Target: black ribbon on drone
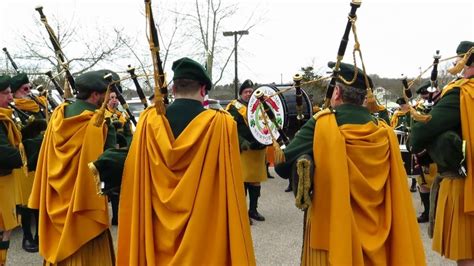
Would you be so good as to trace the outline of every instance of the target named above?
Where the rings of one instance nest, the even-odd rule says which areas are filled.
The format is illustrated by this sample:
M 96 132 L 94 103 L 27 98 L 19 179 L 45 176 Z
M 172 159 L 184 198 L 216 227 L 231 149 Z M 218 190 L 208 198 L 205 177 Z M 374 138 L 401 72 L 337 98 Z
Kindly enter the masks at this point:
M 130 78 L 134 81 L 133 82 L 136 88 L 137 93 L 140 99 L 143 104 L 145 109 L 149 106 L 148 105 L 147 99 L 138 81 L 137 76 L 135 73 L 135 68 L 131 67 L 131 65 L 128 65 L 128 67 L 127 72 L 130 74 Z
M 297 121 L 297 128 L 299 129 L 303 124 L 304 117 L 303 110 L 303 92 L 301 88 L 301 82 L 303 78 L 304 77 L 300 74 L 296 74 L 293 76 L 294 86 L 296 91 L 295 93 L 296 101 L 296 105 L 297 117 L 296 115 Z
M 434 101 L 433 96 L 436 91 L 437 91 L 438 85 L 437 77 L 438 75 L 438 68 L 439 60 L 441 56 L 438 49 L 436 52 L 433 56 L 434 60 L 433 63 L 433 67 L 431 72 L 430 81 L 431 85 L 430 86 L 427 90 L 429 94 L 428 99 L 426 106 L 430 108 L 434 105 Z
M 165 106 L 169 103 L 167 95 L 168 93 L 167 86 L 163 69 L 163 64 L 161 60 L 159 52 L 160 50 L 158 34 L 154 21 L 151 4 L 151 0 L 145 0 L 146 17 L 147 21 L 147 25 L 149 29 L 149 35 L 148 39 L 150 47 L 152 57 L 154 72 L 154 80 L 155 84 L 154 88 L 155 98 L 155 107 L 159 114 L 165 114 Z
M 64 86 L 64 95 L 66 98 L 70 98 L 74 95 L 71 93 L 77 94 L 74 78 L 68 68 L 68 63 L 64 54 L 60 46 L 60 44 L 53 30 L 49 24 L 46 17 L 43 12 L 43 8 L 44 7 L 40 6 L 34 9 L 40 14 L 41 20 L 45 27 L 47 31 L 54 50 L 56 57 L 64 72 L 69 86 Z M 72 92 L 71 91 L 72 88 Z
M 347 46 L 349 38 L 349 34 L 351 29 L 352 24 L 352 20 L 356 18 L 356 13 L 357 9 L 361 6 L 361 1 L 353 0 L 350 5 L 351 5 L 351 9 L 348 16 L 348 19 L 344 33 L 340 43 L 337 55 L 337 60 L 333 72 L 332 77 L 327 87 L 324 106 L 323 108 L 329 107 L 331 98 L 333 93 L 338 75 L 339 74 L 340 64 L 344 56 Z

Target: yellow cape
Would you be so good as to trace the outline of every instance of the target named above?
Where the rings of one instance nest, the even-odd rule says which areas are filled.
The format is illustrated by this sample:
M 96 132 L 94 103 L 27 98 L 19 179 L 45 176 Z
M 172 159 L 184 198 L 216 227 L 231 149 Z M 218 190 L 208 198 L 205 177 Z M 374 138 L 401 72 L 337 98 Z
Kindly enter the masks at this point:
M 13 110 L 6 108 L 0 108 L 0 122 L 3 122 L 6 128 L 8 136 L 8 142 L 19 150 L 22 161 L 22 173 L 25 177 L 28 176 L 27 159 L 24 147 L 22 141 L 22 136 L 20 131 L 12 119 Z
M 193 119 L 176 140 L 166 118 L 157 114 L 155 108 L 149 108 L 141 114 L 125 165 L 123 176 L 120 204 L 117 261 L 119 265 L 254 265 L 255 261 L 241 174 L 236 125 L 232 117 L 224 112 L 213 110 L 206 110 Z
M 421 238 L 413 207 L 397 139 L 392 129 L 384 123 L 375 124 L 371 122 L 363 125 L 354 125 L 348 124 L 338 127 L 335 115 L 321 115 L 317 120 L 313 145 L 315 166 L 314 181 L 314 196 L 312 201 L 310 245 L 312 249 L 327 250 L 329 257 L 329 262 L 334 265 L 425 265 L 425 260 Z
M 98 127 L 94 126 L 95 118 L 95 112 L 85 111 L 79 115 L 67 118 L 64 117 L 64 109 L 67 104 L 62 104 L 54 111 L 44 137 L 39 156 L 33 188 L 29 201 L 29 208 L 39 209 L 39 232 L 40 238 L 39 251 L 46 261 L 53 263 L 61 261 L 70 256 L 86 243 L 96 237 L 108 228 L 108 211 L 106 198 L 98 195 L 95 181 L 88 167 L 88 163 L 97 160 L 103 149 L 107 133 L 107 126 Z
M 460 108 L 462 131 L 462 139 L 466 141 L 466 156 L 467 176 L 465 180 L 464 193 L 464 212 L 469 214 L 474 215 L 474 157 L 473 159 L 474 151 L 474 123 L 473 125 L 474 117 L 474 78 L 469 79 L 461 79 L 448 84 L 442 91 L 442 97 L 449 91 L 457 87 L 461 88 L 460 93 Z

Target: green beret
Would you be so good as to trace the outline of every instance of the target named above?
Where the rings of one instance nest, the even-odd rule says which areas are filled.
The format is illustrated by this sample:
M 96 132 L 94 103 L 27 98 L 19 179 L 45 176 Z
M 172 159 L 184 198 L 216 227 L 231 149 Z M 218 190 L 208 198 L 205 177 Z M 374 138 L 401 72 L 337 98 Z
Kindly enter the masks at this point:
M 447 131 L 437 136 L 427 149 L 429 154 L 432 159 L 438 166 L 438 167 L 444 171 L 451 170 L 457 170 L 460 166 L 460 164 L 463 158 L 462 145 L 462 139 L 456 132 L 452 131 Z
M 28 77 L 25 73 L 21 73 L 16 75 L 11 78 L 10 85 L 12 93 L 16 92 L 22 85 L 30 83 Z
M 75 81 L 76 87 L 79 92 L 91 92 L 95 91 L 101 93 L 106 92 L 109 82 L 103 78 L 105 75 L 111 73 L 114 80 L 119 80 L 118 76 L 114 71 L 103 69 L 105 70 L 100 70 L 87 72 L 77 77 Z
M 191 59 L 186 57 L 185 57 L 173 62 L 172 69 L 174 72 L 173 80 L 182 79 L 187 79 L 194 80 L 200 82 L 205 85 L 207 90 L 210 90 L 212 86 L 212 82 L 207 72 L 202 65 Z
M 431 86 L 431 81 L 429 80 L 425 80 L 427 81 L 422 82 L 418 88 L 416 89 L 416 93 L 419 94 L 424 94 L 428 93 L 427 89 Z
M 351 84 L 346 84 L 342 79 L 338 78 L 338 81 L 342 83 L 347 85 L 347 86 L 359 89 L 367 89 L 367 87 L 365 83 L 365 78 L 362 70 L 358 68 L 356 69 L 358 70 L 356 80 Z M 344 63 L 341 62 L 339 71 L 339 75 L 341 76 L 348 81 L 352 80 L 354 76 L 355 68 L 353 65 Z M 333 68 L 335 67 L 336 63 L 334 62 L 328 62 L 328 67 Z M 371 79 L 368 75 L 369 85 L 372 89 L 374 87 Z
M 469 51 L 470 49 L 470 48 L 474 46 L 474 42 L 466 41 L 461 41 L 456 50 L 456 52 L 458 55 L 463 54 Z
M 396 102 L 398 105 L 402 105 L 407 103 L 406 102 L 404 98 L 401 97 L 397 99 Z
M 115 81 L 120 81 L 120 76 L 116 73 L 110 70 L 106 69 L 101 69 L 103 70 L 98 70 L 99 72 L 103 72 L 104 74 L 104 76 L 109 73 L 113 74 L 112 75 L 112 80 Z M 122 90 L 122 86 L 121 88 L 120 82 L 116 83 L 115 83 L 120 93 L 124 92 Z
M 253 90 L 254 86 L 254 84 L 250 79 L 246 79 L 248 80 L 245 80 L 242 84 L 239 89 L 239 95 L 242 94 L 242 91 L 247 88 L 252 88 Z
M 457 55 L 463 54 L 468 52 L 471 48 L 472 47 L 474 47 L 474 42 L 466 41 L 461 41 L 456 50 Z M 474 60 L 474 54 L 472 54 L 468 59 L 466 63 L 467 66 L 470 66 Z
M 9 88 L 10 86 L 11 77 L 8 75 L 0 75 L 0 91 L 3 91 Z

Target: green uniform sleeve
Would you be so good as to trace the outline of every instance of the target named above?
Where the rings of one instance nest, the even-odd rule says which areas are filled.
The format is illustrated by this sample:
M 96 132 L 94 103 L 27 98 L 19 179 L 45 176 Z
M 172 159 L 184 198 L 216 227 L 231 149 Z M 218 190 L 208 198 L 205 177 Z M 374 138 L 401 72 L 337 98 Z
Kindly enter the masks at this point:
M 43 139 L 44 135 L 43 134 L 39 134 L 39 135 L 33 138 L 28 139 L 24 140 L 23 141 L 27 158 L 27 163 L 29 172 L 30 171 L 34 171 L 36 168 L 39 154 Z
M 284 151 L 285 155 L 285 162 L 281 164 L 276 165 L 275 170 L 278 174 L 280 176 L 285 179 L 290 177 L 290 174 L 292 165 L 299 156 L 306 154 L 313 156 L 313 144 L 314 132 L 316 121 L 313 117 L 306 122 L 303 126 L 296 134 Z
M 430 121 L 426 123 L 414 123 L 410 137 L 409 143 L 414 153 L 418 153 L 425 149 L 437 136 L 446 131 L 451 130 L 458 132 L 461 126 L 460 113 L 460 92 L 459 88 L 456 88 L 445 94 L 433 108 L 430 113 L 432 117 Z
M 104 147 L 104 151 L 105 150 L 113 148 L 116 148 L 117 140 L 117 133 L 115 127 L 109 122 L 111 121 L 107 119 L 106 122 L 106 124 L 108 128 L 107 135 Z
M 104 190 L 110 190 L 115 188 L 119 189 L 121 185 L 122 175 L 126 158 L 128 154 L 128 149 L 114 149 L 107 149 L 94 163 L 95 166 L 99 173 L 101 181 L 105 182 L 105 186 Z
M 378 118 L 382 119 L 383 120 L 389 125 L 390 125 L 390 120 L 389 116 L 388 111 L 389 110 L 385 109 L 381 111 L 380 110 Z
M 5 170 L 10 170 L 21 167 L 22 163 L 20 153 L 18 149 L 17 149 L 9 143 L 6 129 L 3 123 L 0 123 L 0 169 Z
M 243 144 L 247 145 L 251 150 L 260 150 L 265 148 L 266 146 L 258 142 L 253 136 L 243 117 L 234 106 L 231 106 L 228 111 L 233 117 L 237 124 L 237 128 L 239 139 L 239 145 L 241 148 Z

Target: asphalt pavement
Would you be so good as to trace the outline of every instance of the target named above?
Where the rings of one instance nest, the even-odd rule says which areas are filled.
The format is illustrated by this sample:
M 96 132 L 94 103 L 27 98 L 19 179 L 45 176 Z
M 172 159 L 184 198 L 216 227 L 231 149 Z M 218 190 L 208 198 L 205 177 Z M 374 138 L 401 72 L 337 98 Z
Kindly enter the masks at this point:
M 262 190 L 258 208 L 260 213 L 265 216 L 266 221 L 262 222 L 255 221 L 251 227 L 257 265 L 299 265 L 302 241 L 303 213 L 294 206 L 294 198 L 292 193 L 285 193 L 284 190 L 288 184 L 287 180 L 277 177 L 262 184 Z M 38 253 L 26 253 L 21 247 L 22 233 L 20 229 L 16 229 L 12 234 L 11 245 L 8 254 L 7 265 L 42 265 L 42 260 Z M 436 253 L 431 250 L 431 241 L 427 235 L 427 224 L 421 224 L 420 229 L 422 236 L 428 265 L 456 265 L 453 261 L 442 258 Z M 419 214 L 422 209 L 418 193 L 412 193 L 413 203 Z M 115 244 L 117 233 L 117 227 L 112 225 L 111 230 Z M 276 175 L 271 168 L 271 174 Z

